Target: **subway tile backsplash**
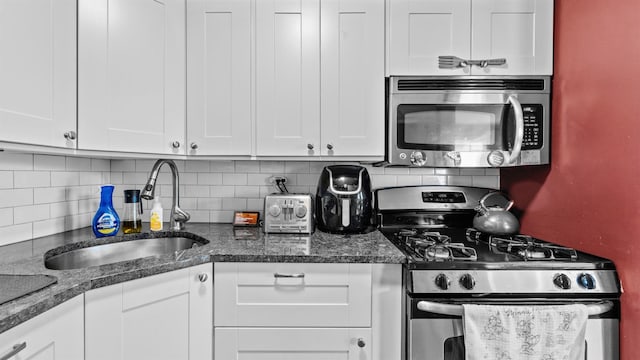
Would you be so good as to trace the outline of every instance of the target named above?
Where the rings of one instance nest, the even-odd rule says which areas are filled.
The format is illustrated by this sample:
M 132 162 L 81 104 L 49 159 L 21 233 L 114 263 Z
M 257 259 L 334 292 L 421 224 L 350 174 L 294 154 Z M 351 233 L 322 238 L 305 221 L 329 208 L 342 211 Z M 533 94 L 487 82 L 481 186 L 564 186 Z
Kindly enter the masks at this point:
M 0 152 L 0 245 L 12 243 L 88 226 L 99 204 L 101 184 L 110 183 L 115 184 L 114 203 L 117 211 L 122 215 L 123 190 L 143 188 L 155 160 L 115 159 L 101 159 L 46 155 Z M 249 210 L 262 211 L 264 196 L 277 190 L 268 180 L 273 176 L 285 176 L 287 180 L 286 186 L 290 192 L 314 193 L 318 178 L 323 168 L 336 162 L 293 161 L 223 161 L 190 160 L 176 161 L 180 174 L 180 206 L 190 213 L 194 222 L 209 222 L 230 223 L 235 210 Z M 383 168 L 364 165 L 369 171 L 374 188 L 392 186 L 444 184 L 477 186 L 499 188 L 499 169 L 447 169 Z M 172 189 L 170 171 L 166 166 L 161 169 L 156 194 L 160 195 L 165 212 L 164 217 L 168 221 Z M 143 200 L 145 209 L 144 219 L 148 222 L 148 212 L 152 202 Z

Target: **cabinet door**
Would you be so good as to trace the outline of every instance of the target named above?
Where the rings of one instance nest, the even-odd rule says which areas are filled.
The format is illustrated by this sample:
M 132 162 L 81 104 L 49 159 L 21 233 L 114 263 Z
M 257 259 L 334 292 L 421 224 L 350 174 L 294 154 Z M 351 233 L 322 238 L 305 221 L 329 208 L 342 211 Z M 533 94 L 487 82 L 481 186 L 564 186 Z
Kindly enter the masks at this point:
M 84 348 L 82 339 L 84 335 L 83 319 L 84 315 L 83 308 L 83 296 L 80 295 L 59 305 L 48 311 L 0 335 L 0 358 L 11 352 L 14 345 L 24 344 L 25 348 L 9 359 L 22 360 L 79 360 L 84 359 Z
M 553 71 L 553 0 L 524 0 L 520 1 L 504 0 L 472 0 L 472 58 L 477 59 L 504 58 L 508 61 L 505 66 L 488 67 L 484 69 L 473 67 L 473 75 L 551 75 Z
M 271 360 L 371 360 L 371 330 L 367 328 L 355 329 L 328 328 L 216 328 L 215 335 L 215 359 Z
M 389 67 L 387 75 L 464 75 L 468 68 L 446 69 L 438 69 L 438 56 L 445 55 L 451 55 L 466 59 L 470 57 L 471 19 L 471 0 L 431 0 L 427 1 L 411 0 L 389 0 L 389 43 L 388 50 Z
M 0 141 L 4 141 L 61 147 L 75 148 L 75 141 L 65 140 L 64 133 L 76 130 L 76 0 L 3 0 L 0 8 L 0 77 Z
M 161 154 L 184 154 L 185 112 L 185 0 L 79 0 L 78 57 L 78 147 L 82 149 L 156 153 Z
M 126 360 L 153 359 L 212 359 L 212 265 L 210 263 L 88 291 L 85 295 L 86 338 L 85 359 Z
M 320 18 L 319 14 L 320 6 L 319 0 L 261 0 L 256 2 L 256 87 L 257 155 L 272 156 L 304 156 L 320 154 L 320 48 L 319 44 Z
M 187 0 L 188 72 L 187 125 L 188 155 L 251 155 L 252 148 L 251 97 L 251 0 Z
M 384 151 L 384 10 L 384 0 L 323 0 L 321 16 L 321 115 L 321 155 L 384 156 Z

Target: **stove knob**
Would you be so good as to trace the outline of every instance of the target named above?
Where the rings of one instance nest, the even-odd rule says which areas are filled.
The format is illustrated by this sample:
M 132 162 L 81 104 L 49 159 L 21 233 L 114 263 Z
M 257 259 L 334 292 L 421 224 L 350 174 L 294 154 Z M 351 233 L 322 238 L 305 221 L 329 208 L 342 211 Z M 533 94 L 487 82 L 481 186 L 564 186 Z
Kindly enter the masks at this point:
M 468 290 L 472 290 L 474 288 L 475 284 L 475 279 L 469 274 L 465 274 L 460 277 L 459 282 L 462 287 Z
M 553 284 L 554 282 L 555 286 L 561 289 L 567 290 L 571 288 L 571 281 L 567 275 L 563 274 L 555 274 L 553 280 Z
M 577 280 L 579 285 L 586 289 L 591 290 L 596 288 L 596 282 L 595 278 L 591 275 L 586 273 L 583 273 L 578 276 Z
M 281 208 L 279 205 L 275 204 L 274 204 L 270 206 L 268 210 L 269 214 L 273 217 L 277 217 L 279 216 L 281 212 Z
M 437 275 L 435 279 L 435 283 L 437 287 L 443 290 L 447 290 L 449 288 L 450 282 L 449 278 L 444 274 L 440 273 L 442 274 Z

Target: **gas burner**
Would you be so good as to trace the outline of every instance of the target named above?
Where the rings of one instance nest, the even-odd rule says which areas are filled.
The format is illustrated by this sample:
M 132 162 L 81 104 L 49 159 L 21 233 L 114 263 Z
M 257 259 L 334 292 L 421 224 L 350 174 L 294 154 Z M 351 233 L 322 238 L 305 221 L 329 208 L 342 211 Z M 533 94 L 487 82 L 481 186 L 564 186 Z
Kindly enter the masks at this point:
M 423 230 L 409 229 L 402 229 L 395 233 L 395 238 L 401 242 L 415 255 L 424 261 L 450 261 L 454 260 L 477 261 L 477 254 L 476 250 L 461 243 L 452 243 L 450 236 L 434 231 L 427 229 Z
M 444 244 L 439 244 L 428 247 L 423 255 L 427 260 L 436 261 L 449 261 L 453 260 L 476 261 L 477 259 L 477 253 L 475 249 L 467 247 L 460 243 L 448 243 Z
M 546 260 L 550 261 L 557 260 L 567 260 L 574 261 L 578 259 L 577 250 L 570 248 L 546 243 L 527 235 L 499 236 L 494 236 L 486 234 L 470 228 L 466 230 L 467 240 L 477 243 L 485 243 L 493 253 L 503 253 L 513 255 L 525 260 Z
M 416 229 L 412 229 L 406 228 L 398 231 L 397 235 L 401 237 L 414 236 L 418 233 L 418 230 Z

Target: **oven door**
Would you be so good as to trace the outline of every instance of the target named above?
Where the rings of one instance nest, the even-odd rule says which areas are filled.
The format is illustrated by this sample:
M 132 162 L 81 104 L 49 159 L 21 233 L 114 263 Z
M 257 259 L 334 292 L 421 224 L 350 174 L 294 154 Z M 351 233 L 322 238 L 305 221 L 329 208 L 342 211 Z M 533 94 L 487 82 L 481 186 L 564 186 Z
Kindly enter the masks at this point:
M 445 303 L 421 299 L 410 299 L 410 313 L 407 334 L 407 352 L 409 360 L 465 360 L 465 355 L 462 315 L 462 302 L 453 300 Z M 597 360 L 602 359 L 619 360 L 619 304 L 615 301 L 595 302 L 589 301 L 584 303 L 589 307 L 589 317 L 585 336 L 586 346 L 585 360 Z M 512 301 L 493 300 L 489 302 L 465 301 L 464 303 L 507 305 L 546 305 L 563 304 L 557 301 Z M 574 304 L 578 302 L 571 301 L 567 303 Z

